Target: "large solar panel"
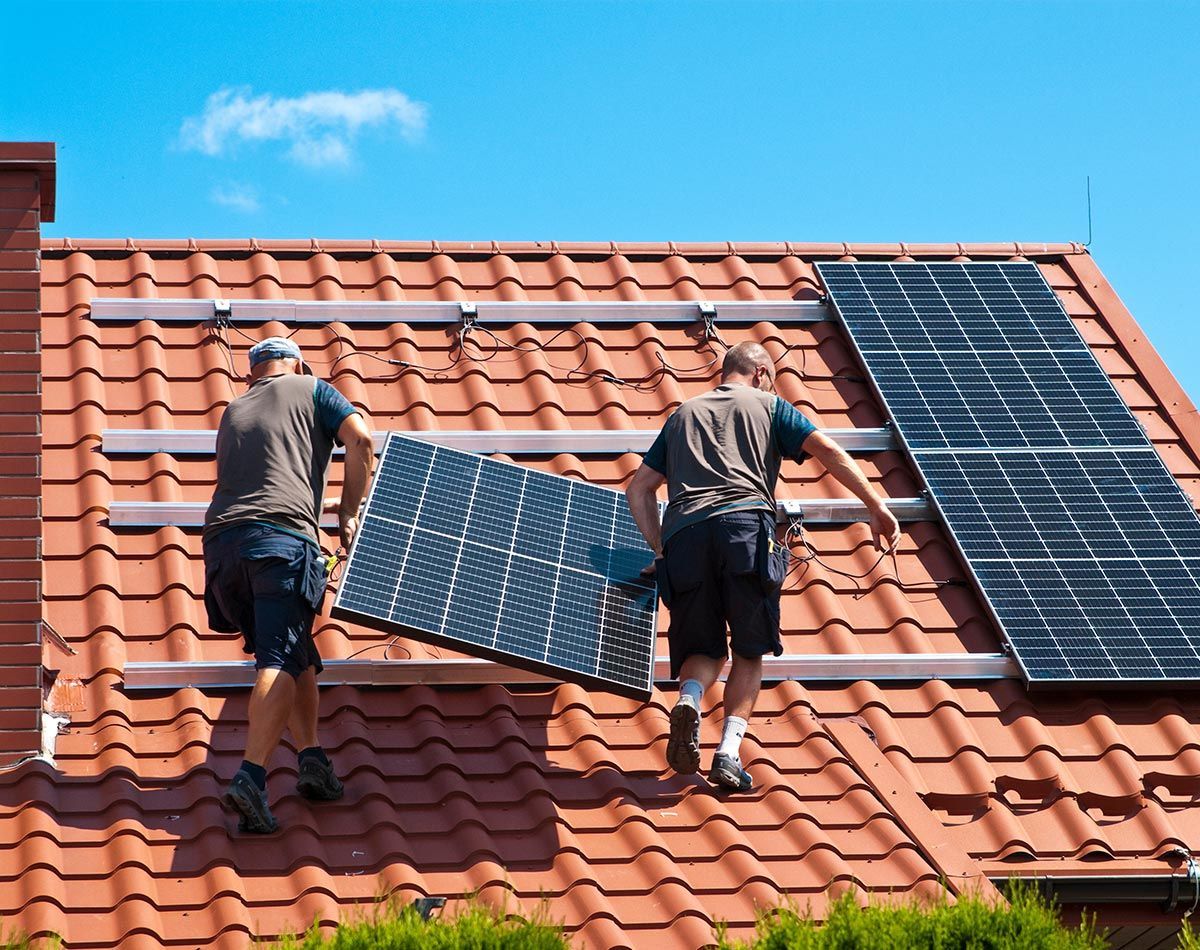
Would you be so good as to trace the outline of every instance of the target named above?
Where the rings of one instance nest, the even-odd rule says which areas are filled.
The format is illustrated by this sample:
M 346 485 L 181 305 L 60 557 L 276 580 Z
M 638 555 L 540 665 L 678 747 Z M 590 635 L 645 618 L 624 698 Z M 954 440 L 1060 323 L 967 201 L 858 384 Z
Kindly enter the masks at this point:
M 821 264 L 818 270 L 914 460 L 1029 681 L 1039 683 L 1200 683 L 1200 518 L 1091 353 L 1035 264 L 973 262 L 960 264 Z
M 822 264 L 817 266 L 842 318 L 875 379 L 894 420 L 912 449 L 1029 448 L 1147 445 L 1144 435 L 1034 264 L 1023 263 L 913 264 Z
M 333 616 L 601 690 L 644 700 L 650 696 L 656 624 L 657 588 L 639 574 L 653 559 L 621 496 L 613 490 L 390 433 L 378 464 L 358 533 L 332 610 Z

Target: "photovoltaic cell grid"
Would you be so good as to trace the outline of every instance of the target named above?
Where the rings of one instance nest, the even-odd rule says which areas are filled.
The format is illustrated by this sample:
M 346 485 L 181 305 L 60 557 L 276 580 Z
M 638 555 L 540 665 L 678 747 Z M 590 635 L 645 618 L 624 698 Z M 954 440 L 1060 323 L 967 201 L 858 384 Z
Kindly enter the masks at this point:
M 1039 680 L 1150 680 L 1185 679 L 1200 676 L 1200 519 L 1152 449 L 1090 452 L 920 453 L 917 462 L 1029 677 Z
M 653 559 L 621 496 L 613 490 L 393 434 L 389 434 L 332 613 L 371 627 L 640 700 L 649 698 L 656 624 L 657 589 L 639 574 Z
M 1145 445 L 1145 436 L 1034 264 L 1026 263 L 910 264 L 820 264 L 818 271 L 883 394 L 893 418 L 913 450 L 938 449 Z
M 919 468 L 1030 682 L 1156 683 L 1200 680 L 1200 520 L 1033 263 L 831 264 L 818 269 Z

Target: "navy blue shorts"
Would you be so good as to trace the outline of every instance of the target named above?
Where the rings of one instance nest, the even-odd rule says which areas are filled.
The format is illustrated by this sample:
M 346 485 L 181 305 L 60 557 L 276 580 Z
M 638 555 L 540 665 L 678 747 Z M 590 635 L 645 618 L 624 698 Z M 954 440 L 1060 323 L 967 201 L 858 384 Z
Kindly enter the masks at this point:
M 768 654 L 781 655 L 780 622 L 780 590 L 764 583 L 760 548 L 767 538 L 774 538 L 774 518 L 769 513 L 739 512 L 715 516 L 675 532 L 666 545 L 661 569 L 666 573 L 665 584 L 660 577 L 659 585 L 671 617 L 668 634 L 672 678 L 677 679 L 684 660 L 697 654 L 720 660 L 727 658 L 729 647 L 737 656 L 756 658 Z M 727 648 L 726 627 L 730 633 Z
M 218 632 L 243 633 L 245 652 L 255 655 L 257 669 L 276 668 L 296 677 L 312 666 L 317 673 L 324 669 L 312 637 L 313 622 L 322 602 L 326 586 L 324 563 L 318 548 L 289 533 L 258 523 L 234 526 L 204 540 L 205 576 L 205 603 L 210 627 Z

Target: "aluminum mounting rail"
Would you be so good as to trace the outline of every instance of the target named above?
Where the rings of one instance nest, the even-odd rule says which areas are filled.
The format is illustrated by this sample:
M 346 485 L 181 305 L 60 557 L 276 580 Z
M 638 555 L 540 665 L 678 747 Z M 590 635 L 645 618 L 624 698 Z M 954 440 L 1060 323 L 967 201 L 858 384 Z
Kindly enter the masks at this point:
M 403 434 L 446 447 L 485 454 L 500 453 L 508 455 L 596 454 L 645 453 L 659 430 L 614 430 L 449 430 L 404 432 Z M 106 455 L 148 454 L 160 452 L 175 455 L 212 455 L 215 450 L 216 431 L 212 430 L 106 429 L 101 432 L 101 450 Z M 895 450 L 898 446 L 893 429 L 885 428 L 833 428 L 822 430 L 848 452 L 865 453 Z M 374 432 L 376 453 L 381 451 L 387 432 Z
M 276 321 L 297 324 L 360 324 L 488 322 L 497 324 L 528 323 L 692 323 L 705 318 L 722 323 L 750 323 L 767 321 L 778 324 L 819 322 L 836 318 L 831 308 L 819 300 L 605 301 L 338 301 L 231 299 L 202 298 L 178 299 L 95 297 L 91 303 L 91 318 L 95 323 L 151 320 L 161 323 L 195 323 L 221 318 L 237 323 Z
M 184 528 L 201 528 L 208 502 L 113 501 L 109 506 L 109 524 L 113 527 L 138 528 L 172 526 Z M 778 516 L 782 521 L 801 514 L 806 524 L 840 524 L 869 521 L 866 505 L 856 499 L 790 499 L 778 502 Z M 887 500 L 888 506 L 901 522 L 937 520 L 933 508 L 925 498 L 893 498 Z M 331 515 L 325 515 L 320 522 L 323 527 L 331 529 L 336 528 L 336 519 Z
M 1002 653 L 981 654 L 898 654 L 788 655 L 764 658 L 763 675 L 764 682 L 795 680 L 818 682 L 964 680 L 1020 679 L 1016 663 Z M 479 659 L 409 659 L 399 660 L 333 659 L 324 661 L 324 672 L 319 680 L 321 685 L 384 686 L 427 685 L 507 685 L 560 682 L 553 679 Z M 153 690 L 188 688 L 249 688 L 257 675 L 252 661 L 201 661 L 197 662 L 127 662 L 123 681 L 126 689 Z M 655 683 L 670 683 L 668 658 L 657 657 L 654 672 Z

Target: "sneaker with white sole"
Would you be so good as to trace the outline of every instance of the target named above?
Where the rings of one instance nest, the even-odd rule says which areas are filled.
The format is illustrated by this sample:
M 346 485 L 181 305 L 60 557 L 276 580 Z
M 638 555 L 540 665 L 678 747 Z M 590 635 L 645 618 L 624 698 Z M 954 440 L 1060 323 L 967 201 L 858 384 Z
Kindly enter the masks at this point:
M 714 756 L 713 762 L 708 777 L 709 781 L 724 790 L 736 792 L 747 792 L 753 787 L 752 777 L 742 767 L 739 759 L 724 753 L 717 752 Z
M 678 774 L 692 774 L 700 769 L 700 713 L 695 700 L 687 694 L 681 696 L 672 710 L 670 718 L 670 733 L 666 755 L 668 765 Z

